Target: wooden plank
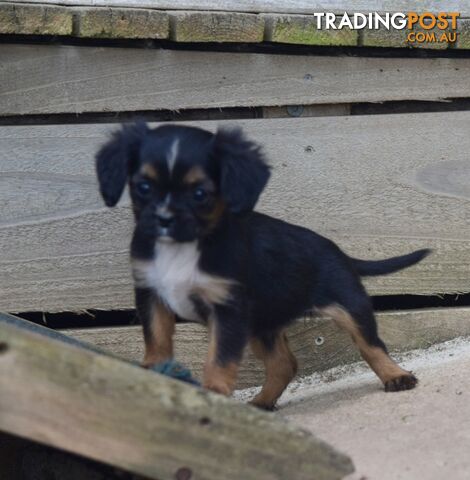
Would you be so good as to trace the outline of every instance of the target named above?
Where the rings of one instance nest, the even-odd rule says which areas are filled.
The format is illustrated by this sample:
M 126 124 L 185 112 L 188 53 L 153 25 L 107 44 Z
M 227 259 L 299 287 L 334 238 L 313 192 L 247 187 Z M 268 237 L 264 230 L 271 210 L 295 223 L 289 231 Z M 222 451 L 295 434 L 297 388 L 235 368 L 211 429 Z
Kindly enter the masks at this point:
M 278 43 L 313 45 L 342 46 L 356 46 L 358 43 L 358 31 L 347 27 L 337 30 L 325 28 L 325 22 L 323 19 L 321 29 L 317 28 L 317 19 L 311 15 L 265 15 L 267 25 L 266 34 L 266 40 Z M 340 21 L 338 18 L 336 24 L 338 27 Z
M 74 35 L 79 37 L 106 38 L 123 38 L 132 39 L 136 38 L 153 39 L 167 39 L 169 36 L 169 16 L 166 12 L 144 9 L 77 8 L 72 10 L 74 15 L 75 25 L 75 30 Z
M 427 347 L 462 336 L 470 336 L 470 308 L 443 308 L 377 313 L 380 334 L 392 353 Z M 338 328 L 329 318 L 306 316 L 288 329 L 289 344 L 299 361 L 299 376 L 305 376 L 324 370 L 360 360 L 357 350 L 346 333 Z M 62 332 L 81 341 L 89 343 L 128 360 L 141 361 L 143 357 L 143 338 L 140 326 L 127 327 L 76 329 L 65 330 Z M 198 378 L 202 377 L 203 366 L 208 345 L 208 338 L 206 328 L 197 324 L 181 323 L 177 325 L 175 340 L 175 357 L 189 367 Z M 240 372 L 237 388 L 244 388 L 261 385 L 264 379 L 264 367 L 247 351 Z
M 199 126 L 215 130 L 218 125 L 240 125 L 250 137 L 263 145 L 273 167 L 272 178 L 260 202 L 259 210 L 310 228 L 333 239 L 351 256 L 367 258 L 379 258 L 405 253 L 416 248 L 431 247 L 435 252 L 421 264 L 393 275 L 368 279 L 366 284 L 372 294 L 417 294 L 460 293 L 470 291 L 470 212 L 468 208 L 470 171 L 467 153 L 470 149 L 470 112 L 450 112 L 441 113 L 246 120 L 234 122 L 195 122 Z M 118 208 L 107 210 L 99 197 L 94 170 L 94 154 L 116 125 L 100 125 L 0 127 L 0 252 L 0 310 L 14 312 L 30 310 L 49 311 L 80 310 L 90 308 L 116 309 L 133 307 L 132 284 L 129 271 L 128 250 L 132 227 L 132 217 L 128 200 L 124 199 Z
M 443 35 L 443 31 L 436 27 L 424 30 L 420 25 L 414 25 L 413 32 L 417 35 L 423 33 L 435 36 L 436 41 L 432 42 L 420 42 L 416 41 L 412 42 L 408 41 L 408 36 L 411 31 L 407 29 L 399 30 L 387 29 L 382 26 L 378 30 L 364 29 L 362 33 L 362 46 L 373 47 L 414 48 L 439 49 L 444 50 L 453 45 L 446 36 Z M 460 37 L 461 31 L 459 27 L 457 29 L 457 38 Z
M 264 17 L 258 15 L 243 13 L 211 12 L 200 12 L 187 11 L 183 12 L 171 12 L 172 35 L 171 39 L 178 42 L 262 42 L 264 34 Z
M 457 29 L 458 33 L 456 48 L 461 49 L 470 49 L 470 19 L 463 19 L 458 21 L 458 25 Z
M 0 103 L 0 115 L 33 114 L 71 112 L 90 112 L 204 108 L 322 104 L 403 100 L 441 100 L 447 98 L 469 97 L 470 58 L 381 58 L 347 57 L 310 56 L 182 51 L 155 49 L 134 49 L 81 47 L 53 45 L 0 45 L 1 66 Z
M 71 35 L 73 32 L 73 17 L 71 9 L 63 7 L 42 5 L 28 5 L 9 3 L 0 3 L 0 34 L 38 35 Z
M 269 414 L 226 398 L 154 373 L 122 361 L 71 345 L 56 338 L 51 338 L 40 327 L 32 331 L 27 322 L 0 316 L 0 430 L 37 441 L 155 479 L 168 480 L 187 478 L 204 479 L 312 479 L 339 479 L 354 469 L 348 458 L 305 432 L 296 430 Z
M 324 11 L 343 12 L 362 12 L 387 11 L 394 12 L 401 11 L 405 12 L 412 11 L 424 12 L 429 11 L 434 12 L 451 11 L 460 12 L 462 16 L 470 16 L 470 9 L 467 0 L 353 0 L 235 0 L 127 0 L 15 0 L 19 3 L 37 3 L 71 5 L 116 6 L 163 9 L 180 10 L 196 10 L 229 11 L 264 13 L 297 13 L 304 14 Z
M 317 28 L 317 19 L 312 15 L 260 14 L 241 12 L 178 10 L 160 10 L 145 8 L 80 6 L 71 8 L 66 6 L 7 2 L 0 3 L 0 34 L 68 35 L 85 38 L 166 39 L 170 36 L 173 41 L 182 42 L 261 42 L 265 40 L 273 42 L 309 45 L 366 46 L 432 48 L 448 48 L 448 38 L 436 27 L 424 33 L 436 34 L 437 42 L 408 42 L 407 38 L 408 30 L 365 29 L 359 43 L 358 31 L 345 28 L 338 30 L 333 29 Z M 342 17 L 338 15 L 336 23 L 338 27 Z M 461 42 L 456 48 L 464 48 L 465 42 Z M 415 27 L 415 31 L 425 31 L 420 27 Z M 171 15 L 171 36 L 170 29 L 169 15 Z

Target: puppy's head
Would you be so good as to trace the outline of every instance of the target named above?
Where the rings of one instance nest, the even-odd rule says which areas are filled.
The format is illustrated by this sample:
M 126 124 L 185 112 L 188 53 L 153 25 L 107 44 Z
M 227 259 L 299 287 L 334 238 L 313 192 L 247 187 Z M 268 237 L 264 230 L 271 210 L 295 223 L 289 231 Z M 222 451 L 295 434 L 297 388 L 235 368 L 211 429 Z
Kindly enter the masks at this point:
M 152 130 L 146 124 L 137 124 L 118 131 L 109 142 L 102 147 L 96 158 L 97 173 L 101 192 L 106 205 L 112 207 L 119 201 L 125 187 L 128 182 L 137 225 L 140 232 L 164 241 L 189 242 L 205 236 L 212 231 L 227 213 L 238 214 L 252 210 L 269 178 L 269 170 L 257 145 L 245 139 L 240 130 L 219 130 L 216 134 L 197 128 L 182 126 L 162 126 Z

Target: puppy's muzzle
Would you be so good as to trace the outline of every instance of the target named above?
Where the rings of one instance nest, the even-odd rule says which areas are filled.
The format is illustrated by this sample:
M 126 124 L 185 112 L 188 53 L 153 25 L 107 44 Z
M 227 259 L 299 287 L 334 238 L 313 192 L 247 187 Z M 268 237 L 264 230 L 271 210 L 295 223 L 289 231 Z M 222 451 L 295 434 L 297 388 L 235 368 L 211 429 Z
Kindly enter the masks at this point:
M 175 222 L 175 217 L 174 213 L 165 207 L 160 207 L 156 209 L 155 216 L 157 224 L 158 235 L 161 237 L 166 237 L 171 236 L 171 231 L 174 226 Z
M 175 221 L 174 215 L 170 214 L 164 215 L 164 216 L 157 214 L 156 216 L 159 228 L 170 228 L 174 223 L 174 219 Z

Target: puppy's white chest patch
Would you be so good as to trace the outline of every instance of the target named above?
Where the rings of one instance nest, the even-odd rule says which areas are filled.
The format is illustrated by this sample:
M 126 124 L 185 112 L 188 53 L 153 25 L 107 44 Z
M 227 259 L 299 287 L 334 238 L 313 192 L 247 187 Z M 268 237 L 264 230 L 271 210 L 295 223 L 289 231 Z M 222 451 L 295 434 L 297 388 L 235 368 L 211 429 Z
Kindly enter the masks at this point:
M 137 286 L 154 289 L 158 295 L 177 315 L 186 320 L 197 321 L 202 320 L 195 309 L 193 299 L 195 295 L 208 304 L 217 303 L 223 303 L 229 296 L 230 281 L 210 275 L 200 270 L 198 266 L 200 255 L 196 242 L 186 243 L 168 243 L 156 242 L 155 259 L 151 261 L 133 261 L 133 268 L 134 278 Z

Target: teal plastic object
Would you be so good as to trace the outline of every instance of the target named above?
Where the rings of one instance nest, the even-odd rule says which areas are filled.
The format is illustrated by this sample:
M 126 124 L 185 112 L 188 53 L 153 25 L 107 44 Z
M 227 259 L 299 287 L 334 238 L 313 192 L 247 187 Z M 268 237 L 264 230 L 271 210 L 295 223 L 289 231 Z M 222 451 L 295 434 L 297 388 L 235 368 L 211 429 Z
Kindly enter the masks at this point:
M 155 364 L 148 369 L 156 372 L 170 377 L 181 381 L 195 385 L 200 386 L 199 382 L 193 377 L 191 371 L 178 362 L 172 359 L 158 364 Z

